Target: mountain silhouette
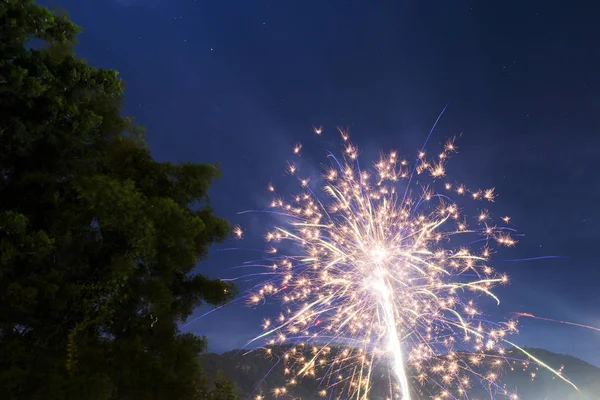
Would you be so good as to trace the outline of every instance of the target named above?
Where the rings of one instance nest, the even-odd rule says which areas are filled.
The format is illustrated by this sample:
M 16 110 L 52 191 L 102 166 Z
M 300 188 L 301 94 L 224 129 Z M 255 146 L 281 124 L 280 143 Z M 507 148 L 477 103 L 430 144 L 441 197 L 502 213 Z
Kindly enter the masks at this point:
M 508 350 L 501 358 L 497 353 L 489 352 L 486 358 L 500 360 L 499 367 L 492 370 L 487 366 L 482 370 L 472 369 L 477 373 L 484 374 L 492 372 L 498 376 L 497 385 L 492 391 L 494 400 L 511 399 L 510 394 L 516 394 L 519 400 L 600 400 L 600 368 L 572 356 L 553 353 L 543 349 L 527 348 L 527 352 L 553 369 L 577 386 L 577 390 L 546 368 L 516 349 Z M 290 375 L 284 375 L 284 366 L 277 362 L 278 358 L 275 354 L 282 354 L 290 347 L 282 346 L 269 346 L 270 356 L 263 350 L 235 350 L 222 354 L 204 353 L 201 358 L 210 381 L 220 369 L 236 383 L 241 400 L 253 399 L 259 394 L 266 400 L 274 398 L 311 400 L 316 399 L 351 399 L 347 392 L 330 390 L 325 398 L 318 393 L 324 388 L 324 384 L 314 377 L 297 377 L 295 385 L 286 385 L 285 395 L 274 396 L 273 389 L 284 386 L 290 379 Z M 450 400 L 457 399 L 480 400 L 491 400 L 489 387 L 482 386 L 474 375 L 466 396 L 453 398 L 450 394 L 440 397 L 440 386 L 431 382 L 418 382 L 415 371 L 409 370 L 412 400 Z M 372 400 L 389 399 L 390 387 L 389 368 L 382 362 L 374 367 L 371 377 L 372 386 L 368 398 Z M 453 357 L 464 358 L 472 357 L 473 353 L 456 353 Z M 448 358 L 438 357 L 440 364 Z M 438 362 L 433 358 L 432 363 Z

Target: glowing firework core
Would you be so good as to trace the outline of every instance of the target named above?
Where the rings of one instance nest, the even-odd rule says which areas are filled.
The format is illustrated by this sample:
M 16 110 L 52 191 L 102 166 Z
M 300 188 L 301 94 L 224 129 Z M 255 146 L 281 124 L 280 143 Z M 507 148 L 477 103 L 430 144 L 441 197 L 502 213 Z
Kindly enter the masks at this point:
M 372 258 L 373 262 L 377 264 L 382 262 L 387 258 L 388 254 L 385 248 L 383 248 L 380 246 L 376 246 L 371 249 L 370 254 Z

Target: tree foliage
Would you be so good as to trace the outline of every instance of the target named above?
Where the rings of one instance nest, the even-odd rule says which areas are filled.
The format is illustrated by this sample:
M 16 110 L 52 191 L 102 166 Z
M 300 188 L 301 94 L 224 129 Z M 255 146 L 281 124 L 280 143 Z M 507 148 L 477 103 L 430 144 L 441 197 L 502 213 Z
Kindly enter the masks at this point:
M 235 290 L 221 281 L 192 273 L 198 260 L 205 257 L 209 244 L 224 239 L 230 229 L 224 220 L 214 216 L 208 203 L 207 188 L 219 174 L 213 165 L 159 162 L 153 159 L 143 140 L 142 132 L 127 118 L 121 117 L 122 84 L 115 71 L 91 67 L 71 51 L 79 29 L 66 16 L 58 16 L 29 0 L 1 0 L 0 9 L 0 399 L 195 399 L 202 383 L 197 356 L 205 347 L 204 339 L 179 332 L 177 327 L 200 303 L 219 304 L 228 300 Z M 31 48 L 34 41 L 42 41 L 46 45 Z
M 237 400 L 238 398 L 236 385 L 230 380 L 226 377 L 223 371 L 219 370 L 216 375 L 214 381 L 214 389 L 210 392 L 209 396 L 209 400 Z

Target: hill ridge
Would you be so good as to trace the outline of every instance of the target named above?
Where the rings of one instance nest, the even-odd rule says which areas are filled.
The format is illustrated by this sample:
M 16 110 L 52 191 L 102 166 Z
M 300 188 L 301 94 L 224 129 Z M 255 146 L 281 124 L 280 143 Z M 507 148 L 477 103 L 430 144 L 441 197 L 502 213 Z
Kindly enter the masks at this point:
M 600 400 L 600 368 L 576 357 L 566 354 L 559 354 L 541 348 L 525 347 L 523 349 L 556 370 L 560 369 L 565 376 L 580 388 L 579 392 L 544 368 L 531 360 L 511 361 L 510 367 L 503 368 L 499 382 L 511 393 L 516 393 L 519 400 Z M 202 354 L 201 359 L 209 378 L 212 379 L 218 370 L 222 370 L 237 384 L 241 400 L 251 398 L 259 393 L 266 400 L 275 398 L 271 391 L 275 388 L 283 385 L 288 377 L 283 374 L 283 366 L 276 366 L 276 359 L 266 358 L 264 349 L 235 349 L 220 354 L 214 353 Z M 288 393 L 279 399 L 301 399 L 306 400 L 323 399 L 316 394 L 319 383 L 317 379 L 299 378 L 297 384 L 289 389 Z M 387 368 L 376 369 L 376 376 L 369 398 L 373 400 L 385 399 L 389 393 L 388 386 L 383 383 L 390 381 L 384 376 Z M 432 388 L 425 386 L 419 387 L 413 378 L 410 382 L 414 388 L 413 400 L 435 399 Z M 469 392 L 468 400 L 477 400 L 490 399 L 490 394 L 474 385 Z M 285 344 L 269 347 L 272 353 L 289 347 Z M 507 358 L 514 354 L 519 350 L 510 349 L 506 351 Z M 509 395 L 496 394 L 495 399 L 509 399 Z M 474 353 L 459 353 L 464 357 Z M 519 352 L 521 358 L 526 359 L 525 355 Z

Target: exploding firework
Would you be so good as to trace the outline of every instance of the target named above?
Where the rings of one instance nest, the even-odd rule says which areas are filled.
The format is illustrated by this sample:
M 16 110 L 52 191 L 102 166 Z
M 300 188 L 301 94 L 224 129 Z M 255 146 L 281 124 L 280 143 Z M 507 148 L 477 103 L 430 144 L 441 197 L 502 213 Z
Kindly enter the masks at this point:
M 291 161 L 286 171 L 298 179 L 301 191 L 289 199 L 275 196 L 270 206 L 284 221 L 266 234 L 269 250 L 267 273 L 271 278 L 246 297 L 249 304 L 259 305 L 274 297 L 281 300 L 282 312 L 277 316 L 263 320 L 264 333 L 253 340 L 265 340 L 268 355 L 279 349 L 276 362 L 285 372 L 288 384 L 271 389 L 276 398 L 290 395 L 292 386 L 305 377 L 317 379 L 317 393 L 325 398 L 368 399 L 375 381 L 381 381 L 381 365 L 388 366 L 388 398 L 412 399 L 419 398 L 451 399 L 466 398 L 475 385 L 484 389 L 489 398 L 517 399 L 516 395 L 498 383 L 502 366 L 508 363 L 505 346 L 512 345 L 506 338 L 517 331 L 516 320 L 499 323 L 486 320 L 476 301 L 483 296 L 499 301 L 493 290 L 496 285 L 506 283 L 509 278 L 490 267 L 489 259 L 496 246 L 516 245 L 516 231 L 508 225 L 511 218 L 503 217 L 495 221 L 492 214 L 480 205 L 495 201 L 494 188 L 472 189 L 447 179 L 445 165 L 457 149 L 451 139 L 431 158 L 422 149 L 411 163 L 394 152 L 383 154 L 372 167 L 362 169 L 359 163 L 359 149 L 341 129 L 343 147 L 341 156 L 329 155 L 321 184 L 314 186 Z M 302 145 L 298 144 L 291 150 L 292 156 L 299 156 Z M 479 210 L 471 219 L 463 210 Z M 237 226 L 234 233 L 241 238 L 243 230 Z

